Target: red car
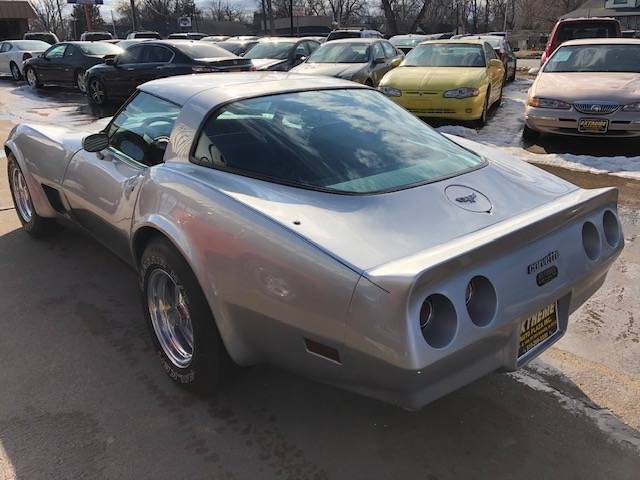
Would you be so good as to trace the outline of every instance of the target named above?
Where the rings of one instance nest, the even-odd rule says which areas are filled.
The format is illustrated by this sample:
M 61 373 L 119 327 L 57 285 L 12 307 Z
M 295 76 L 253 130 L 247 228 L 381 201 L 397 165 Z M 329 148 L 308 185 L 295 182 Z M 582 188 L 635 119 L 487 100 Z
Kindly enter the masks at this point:
M 603 18 L 593 17 L 591 18 L 576 18 L 560 19 L 553 28 L 541 58 L 541 65 L 544 65 L 546 61 L 555 50 L 563 43 L 569 40 L 589 38 L 601 38 L 622 37 L 620 23 L 615 18 Z

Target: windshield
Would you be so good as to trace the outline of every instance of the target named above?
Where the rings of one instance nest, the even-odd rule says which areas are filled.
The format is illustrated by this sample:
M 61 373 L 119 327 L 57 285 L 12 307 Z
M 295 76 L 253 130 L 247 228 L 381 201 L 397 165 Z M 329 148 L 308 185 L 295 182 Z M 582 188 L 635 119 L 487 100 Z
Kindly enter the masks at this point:
M 365 43 L 326 43 L 311 54 L 306 63 L 365 63 L 369 61 L 369 44 Z
M 112 39 L 112 35 L 110 33 L 104 32 L 91 32 L 89 33 L 82 34 L 85 41 L 107 40 Z
M 626 44 L 593 44 L 591 45 L 576 45 L 560 47 L 556 52 L 547 62 L 544 68 L 544 72 L 624 72 L 640 73 L 640 45 Z
M 295 44 L 292 42 L 267 42 L 258 43 L 245 53 L 244 57 L 251 59 L 260 59 L 264 58 L 275 59 L 286 59 L 289 53 Z
M 428 39 L 425 35 L 424 37 L 403 37 L 398 38 L 393 36 L 389 41 L 395 46 L 400 47 L 413 47 L 422 42 Z
M 196 42 L 186 42 L 182 43 L 176 43 L 172 45 L 194 60 L 195 59 L 214 58 L 221 57 L 235 57 L 232 53 L 225 49 L 221 48 L 216 44 Z
M 98 42 L 94 43 L 82 43 L 78 45 L 84 54 L 89 55 L 117 55 L 122 53 L 122 49 L 116 45 L 109 43 Z
M 360 31 L 334 31 L 329 34 L 327 38 L 327 41 L 340 39 L 353 38 L 358 38 L 362 37 Z
M 448 178 L 484 165 L 483 159 L 453 143 L 377 91 L 361 89 L 340 89 L 289 93 L 238 101 L 224 107 L 207 120 L 195 149 L 195 161 L 203 165 L 295 186 L 346 193 L 370 193 L 395 190 Z
M 258 42 L 230 42 L 219 42 L 215 45 L 221 48 L 230 52 L 236 55 L 242 55 L 246 50 L 250 48 Z
M 402 66 L 411 67 L 485 67 L 485 60 L 482 45 L 455 43 L 435 43 L 433 44 L 419 45 L 409 52 L 403 61 Z
M 42 51 L 47 50 L 51 45 L 43 41 L 35 40 L 20 40 L 11 42 L 18 50 L 25 51 Z

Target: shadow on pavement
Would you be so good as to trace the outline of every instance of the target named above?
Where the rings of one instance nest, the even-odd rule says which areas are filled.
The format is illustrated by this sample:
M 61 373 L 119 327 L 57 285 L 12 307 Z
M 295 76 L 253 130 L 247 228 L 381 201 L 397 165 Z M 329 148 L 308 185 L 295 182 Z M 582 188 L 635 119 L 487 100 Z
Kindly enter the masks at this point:
M 507 375 L 492 374 L 414 413 L 316 383 L 265 365 L 244 370 L 214 398 L 200 399 L 186 393 L 166 379 L 156 359 L 140 311 L 136 275 L 102 247 L 82 234 L 68 229 L 48 241 L 35 241 L 19 230 L 14 211 L 0 212 L 0 285 L 4 286 L 0 302 L 0 357 L 3 367 L 0 377 L 0 477 L 11 467 L 17 479 L 62 478 L 172 478 L 391 479 L 518 478 L 635 478 L 640 468 L 638 452 L 612 442 L 582 415 L 565 410 L 550 394 L 528 388 Z M 3 468 L 3 455 L 11 465 Z

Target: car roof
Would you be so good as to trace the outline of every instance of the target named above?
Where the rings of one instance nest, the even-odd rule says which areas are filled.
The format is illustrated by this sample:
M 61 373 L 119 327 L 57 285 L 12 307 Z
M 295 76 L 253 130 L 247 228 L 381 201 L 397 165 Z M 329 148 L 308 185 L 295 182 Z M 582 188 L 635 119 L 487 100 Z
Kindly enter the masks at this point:
M 198 95 L 198 102 L 206 112 L 223 101 L 227 102 L 252 97 L 276 94 L 285 92 L 337 88 L 368 88 L 363 85 L 329 76 L 317 76 L 283 72 L 230 72 L 223 74 L 216 73 L 185 76 L 169 77 L 148 82 L 137 88 L 142 91 L 170 101 L 179 105 L 183 105 L 191 98 Z
M 580 39 L 570 40 L 565 42 L 560 46 L 583 45 L 592 45 L 615 44 L 617 45 L 622 44 L 640 45 L 640 39 L 629 38 L 619 37 L 614 37 L 612 38 L 600 38 Z
M 482 45 L 488 42 L 483 40 L 476 37 L 462 37 L 464 38 L 452 39 L 444 39 L 428 40 L 420 43 L 420 45 L 429 44 L 471 44 Z

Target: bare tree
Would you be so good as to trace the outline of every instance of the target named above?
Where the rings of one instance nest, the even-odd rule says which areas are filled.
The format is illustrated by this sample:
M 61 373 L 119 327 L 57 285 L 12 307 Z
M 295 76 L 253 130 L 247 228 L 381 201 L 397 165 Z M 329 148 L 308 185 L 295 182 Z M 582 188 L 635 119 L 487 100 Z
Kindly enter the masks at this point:
M 30 0 L 30 3 L 34 10 L 36 15 L 36 18 L 33 26 L 38 30 L 54 32 L 58 37 L 62 39 L 66 38 L 66 33 L 65 24 L 62 15 L 62 5 L 60 4 L 60 0 Z
M 212 0 L 209 11 L 213 19 L 217 21 L 242 21 L 243 17 L 243 10 L 236 5 L 231 4 L 228 0 Z

